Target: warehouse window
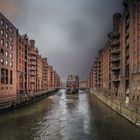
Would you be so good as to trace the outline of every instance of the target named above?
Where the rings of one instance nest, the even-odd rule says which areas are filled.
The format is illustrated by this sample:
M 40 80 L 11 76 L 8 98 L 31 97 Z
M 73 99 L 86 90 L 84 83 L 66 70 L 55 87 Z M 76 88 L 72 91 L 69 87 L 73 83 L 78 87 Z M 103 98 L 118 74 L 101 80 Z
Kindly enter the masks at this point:
M 10 59 L 14 58 L 13 57 L 13 54 L 11 52 L 10 54 Z
M 140 43 L 140 37 L 138 37 L 138 43 Z
M 4 55 L 4 51 L 1 47 L 1 55 L 3 56 Z
M 1 72 L 1 83 L 4 84 L 8 84 L 8 70 L 7 69 L 3 69 L 2 67 Z
M 4 36 L 4 31 L 5 30 L 1 29 L 1 36 Z
M 5 83 L 8 84 L 8 71 L 9 70 L 5 69 L 5 76 L 4 74 L 5 78 Z
M 135 100 L 135 96 L 133 94 L 133 100 L 132 98 L 133 102 Z
M 139 100 L 139 96 L 137 96 L 137 103 Z
M 6 58 L 8 58 L 8 51 L 6 51 Z
M 1 64 L 4 65 L 4 60 L 5 59 L 1 58 Z
M 140 24 L 138 24 L 138 28 L 140 31 Z
M 6 28 L 8 31 L 9 27 L 8 24 L 6 22 Z
M 2 67 L 1 72 L 1 83 L 4 84 L 4 69 Z
M 10 51 L 13 51 L 13 47 L 14 46 L 10 45 Z
M 134 65 L 134 73 L 136 73 L 137 69 L 136 70 L 136 65 L 134 63 L 133 67 Z
M 13 29 L 14 28 L 10 27 L 10 32 L 13 33 Z
M 138 54 L 140 57 L 140 49 L 138 49 Z
M 12 78 L 13 80 L 12 75 L 12 71 L 10 71 L 10 83 L 12 86 Z
M 10 38 L 9 37 L 7 32 L 6 35 L 6 39 Z
M 6 65 L 8 68 L 8 60 L 6 60 Z
M 7 41 L 6 44 L 6 49 L 8 49 L 9 45 Z
M 4 26 L 4 21 L 5 20 L 1 19 L 1 26 Z
M 1 46 L 4 46 L 4 41 L 5 40 L 1 39 Z
M 10 42 L 13 42 L 13 37 L 11 35 L 10 40 Z
M 13 67 L 13 63 L 11 61 L 10 63 L 10 67 L 12 68 Z
M 140 72 L 140 62 L 138 65 L 138 72 Z

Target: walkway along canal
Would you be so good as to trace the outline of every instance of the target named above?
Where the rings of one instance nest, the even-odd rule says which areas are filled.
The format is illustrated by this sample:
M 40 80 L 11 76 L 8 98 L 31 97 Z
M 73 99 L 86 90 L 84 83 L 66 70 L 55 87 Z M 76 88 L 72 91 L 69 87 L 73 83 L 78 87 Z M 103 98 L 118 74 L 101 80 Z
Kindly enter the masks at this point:
M 0 140 L 133 140 L 140 140 L 140 129 L 126 120 L 101 102 L 93 95 L 84 91 L 80 91 L 80 93 L 76 95 L 71 95 L 65 94 L 65 90 L 60 90 L 55 94 L 51 96 L 45 98 L 33 104 L 18 109 L 3 113 L 0 116 Z

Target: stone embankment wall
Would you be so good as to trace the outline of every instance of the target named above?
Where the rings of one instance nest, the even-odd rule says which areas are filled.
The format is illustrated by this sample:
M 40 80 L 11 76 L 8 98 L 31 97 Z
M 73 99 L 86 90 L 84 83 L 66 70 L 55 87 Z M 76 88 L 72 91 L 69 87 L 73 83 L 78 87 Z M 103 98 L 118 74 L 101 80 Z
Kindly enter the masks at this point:
M 128 120 L 134 124 L 140 127 L 140 108 L 129 106 L 129 105 L 122 102 L 118 100 L 114 100 L 106 97 L 101 93 L 99 93 L 95 91 L 90 91 L 92 95 L 93 94 L 94 95 L 101 101 L 115 111 Z
M 14 108 L 18 108 L 19 107 L 27 104 L 32 103 L 45 97 L 51 95 L 56 91 L 59 89 L 50 89 L 52 90 L 48 90 L 35 93 L 30 96 L 24 97 L 26 96 L 22 97 L 8 98 L 1 100 L 0 101 L 0 112 L 1 112 L 14 109 Z

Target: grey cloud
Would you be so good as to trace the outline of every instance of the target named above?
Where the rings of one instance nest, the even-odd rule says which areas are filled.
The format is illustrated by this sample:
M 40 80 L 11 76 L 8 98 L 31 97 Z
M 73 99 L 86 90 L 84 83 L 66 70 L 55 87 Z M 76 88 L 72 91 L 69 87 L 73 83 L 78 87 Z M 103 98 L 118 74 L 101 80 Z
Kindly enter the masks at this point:
M 50 62 L 55 68 L 64 80 L 66 78 L 67 74 L 71 73 L 75 74 L 79 74 L 82 79 L 86 78 L 86 75 L 90 66 L 93 62 L 98 49 L 104 47 L 105 41 L 107 38 L 107 33 L 112 30 L 112 16 L 114 12 L 122 12 L 122 0 L 39 0 L 0 0 L 0 9 L 19 29 L 23 33 L 27 33 L 30 38 L 34 38 L 36 41 L 36 45 L 39 49 L 41 54 L 48 57 Z M 7 11 L 8 3 L 12 3 L 12 8 Z M 2 8 L 2 5 L 5 5 L 6 8 Z

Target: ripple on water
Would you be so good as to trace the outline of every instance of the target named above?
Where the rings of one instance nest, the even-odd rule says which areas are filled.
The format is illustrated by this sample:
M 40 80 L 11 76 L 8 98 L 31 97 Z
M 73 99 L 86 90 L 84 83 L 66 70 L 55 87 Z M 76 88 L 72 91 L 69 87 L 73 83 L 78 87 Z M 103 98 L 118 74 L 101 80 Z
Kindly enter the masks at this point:
M 140 130 L 136 128 L 130 123 L 111 110 L 103 104 L 96 99 L 93 95 L 82 93 L 74 95 L 69 95 L 64 92 L 59 91 L 56 95 L 54 95 L 46 98 L 36 103 L 24 108 L 14 111 L 5 114 L 0 116 L 0 140 L 129 140 L 133 139 L 138 140 L 140 139 Z

